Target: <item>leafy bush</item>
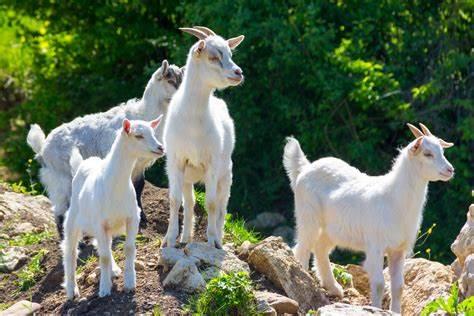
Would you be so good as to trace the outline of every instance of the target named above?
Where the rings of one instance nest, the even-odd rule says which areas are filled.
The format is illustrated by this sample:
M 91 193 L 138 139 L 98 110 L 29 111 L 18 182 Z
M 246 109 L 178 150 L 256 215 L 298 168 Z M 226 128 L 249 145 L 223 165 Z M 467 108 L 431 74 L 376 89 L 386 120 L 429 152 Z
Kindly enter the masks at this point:
M 440 310 L 446 313 L 450 316 L 459 315 L 463 314 L 466 315 L 474 315 L 474 295 L 468 298 L 461 302 L 459 302 L 459 290 L 457 282 L 452 285 L 450 290 L 450 294 L 447 298 L 441 297 L 434 300 L 425 306 L 421 312 L 421 316 L 428 316 Z
M 197 297 L 191 300 L 187 307 L 187 311 L 195 315 L 257 315 L 256 306 L 256 300 L 254 295 L 252 282 L 246 272 L 238 272 L 234 273 L 224 274 L 209 281 L 204 292 Z
M 343 266 L 335 264 L 333 267 L 333 274 L 335 278 L 341 285 L 345 286 L 351 284 L 352 280 L 352 276 Z

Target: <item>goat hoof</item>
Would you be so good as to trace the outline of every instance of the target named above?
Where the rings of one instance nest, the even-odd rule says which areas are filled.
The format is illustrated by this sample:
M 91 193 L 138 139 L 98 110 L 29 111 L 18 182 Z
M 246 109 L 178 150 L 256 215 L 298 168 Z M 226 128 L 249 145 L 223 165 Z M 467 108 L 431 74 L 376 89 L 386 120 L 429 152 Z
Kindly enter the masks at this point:
M 190 236 L 185 236 L 187 237 L 182 236 L 180 240 L 180 243 L 184 244 L 191 243 L 192 241 L 192 237 Z
M 210 247 L 214 247 L 218 249 L 222 249 L 222 247 L 221 243 L 217 240 L 208 239 L 210 240 L 208 240 L 208 244 Z
M 99 292 L 99 297 L 102 297 L 100 298 L 108 296 L 111 294 L 111 289 L 100 289 Z
M 328 287 L 327 286 L 327 290 L 329 294 L 329 295 L 334 296 L 341 298 L 344 296 L 344 292 L 342 287 L 340 284 L 336 283 L 335 285 Z
M 176 247 L 176 238 L 170 238 L 166 236 L 163 239 L 162 243 L 161 248 L 172 247 Z

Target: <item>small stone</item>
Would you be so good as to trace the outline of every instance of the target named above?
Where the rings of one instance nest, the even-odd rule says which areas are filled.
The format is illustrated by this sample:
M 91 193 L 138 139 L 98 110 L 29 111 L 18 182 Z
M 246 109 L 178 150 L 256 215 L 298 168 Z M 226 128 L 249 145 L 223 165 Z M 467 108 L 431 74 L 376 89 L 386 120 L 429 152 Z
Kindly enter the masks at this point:
M 139 260 L 135 260 L 135 267 L 136 271 L 141 271 L 145 270 L 146 267 L 144 263 L 142 262 L 144 261 Z
M 7 273 L 17 270 L 19 268 L 27 261 L 28 257 L 24 248 L 20 247 L 11 247 L 7 249 L 0 251 L 0 272 Z
M 316 315 L 319 316 L 374 316 L 376 315 L 381 316 L 398 315 L 388 311 L 384 310 L 370 306 L 360 306 L 352 305 L 341 303 L 334 303 L 336 304 L 327 305 L 323 307 L 319 308 Z
M 14 233 L 16 235 L 22 234 L 31 233 L 35 231 L 35 227 L 30 223 L 28 222 L 24 222 L 15 226 Z
M 196 266 L 197 260 L 189 258 L 183 258 L 178 261 L 173 267 L 163 282 L 164 287 L 175 287 L 182 291 L 189 293 L 193 293 L 205 289 L 206 283 Z
M 276 293 L 260 291 L 257 291 L 255 295 L 258 301 L 258 299 L 264 300 L 275 310 L 277 314 L 298 314 L 299 306 L 298 302 L 287 297 Z
M 15 316 L 25 316 L 32 315 L 39 311 L 41 309 L 41 305 L 37 303 L 24 300 L 23 300 L 16 303 L 10 307 L 6 310 L 0 312 L 0 316 L 14 315 Z
M 270 316 L 277 316 L 277 313 L 275 309 L 269 305 L 267 301 L 263 299 L 258 299 L 257 297 L 257 311 L 259 315 Z
M 93 272 L 87 275 L 86 279 L 85 281 L 87 285 L 92 285 L 96 283 L 97 281 L 98 276 L 96 272 L 96 271 Z
M 253 246 L 253 245 L 250 241 L 246 240 L 241 245 L 237 250 L 238 256 L 240 259 L 245 260 L 248 258 L 250 251 Z

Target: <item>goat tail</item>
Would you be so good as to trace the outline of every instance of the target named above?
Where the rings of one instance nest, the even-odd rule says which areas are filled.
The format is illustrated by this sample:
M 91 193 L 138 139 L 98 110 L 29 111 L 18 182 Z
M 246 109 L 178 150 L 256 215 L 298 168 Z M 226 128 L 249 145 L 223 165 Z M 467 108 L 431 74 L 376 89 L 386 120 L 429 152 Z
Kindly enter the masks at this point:
M 40 154 L 41 151 L 44 145 L 46 137 L 42 129 L 41 128 L 38 124 L 32 124 L 27 136 L 27 142 L 28 144 L 36 154 Z
M 71 167 L 71 173 L 73 177 L 75 176 L 79 167 L 83 160 L 83 158 L 80 153 L 77 147 L 73 147 L 70 158 L 69 162 Z
M 291 188 L 294 189 L 298 175 L 300 174 L 304 166 L 310 164 L 304 153 L 301 148 L 298 140 L 293 137 L 287 137 L 287 142 L 284 148 L 283 163 L 285 169 L 290 181 Z

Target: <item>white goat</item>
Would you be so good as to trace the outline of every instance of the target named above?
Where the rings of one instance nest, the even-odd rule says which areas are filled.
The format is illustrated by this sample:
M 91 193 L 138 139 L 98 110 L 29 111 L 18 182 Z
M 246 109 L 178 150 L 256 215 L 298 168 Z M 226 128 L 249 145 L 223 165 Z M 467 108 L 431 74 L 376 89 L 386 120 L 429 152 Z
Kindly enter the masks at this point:
M 193 210 L 195 201 L 194 199 L 193 184 L 201 180 L 205 183 L 208 217 L 207 238 L 210 245 L 221 248 L 223 228 L 232 179 L 232 164 L 231 155 L 235 144 L 234 127 L 225 102 L 213 95 L 214 90 L 239 85 L 244 79 L 241 69 L 233 62 L 231 50 L 236 48 L 244 39 L 244 35 L 226 40 L 205 27 L 181 28 L 181 30 L 199 37 L 199 41 L 192 46 L 188 55 L 183 82 L 172 99 L 164 129 L 164 144 L 167 149 L 167 171 L 169 180 L 170 212 L 170 220 L 163 246 L 174 246 L 179 233 L 178 212 L 184 196 L 184 222 L 181 242 L 188 242 L 192 241 L 194 215 Z
M 140 158 L 156 159 L 164 154 L 164 149 L 154 136 L 162 116 L 151 122 L 124 119 L 122 128 L 118 132 L 115 140 L 109 152 L 104 159 L 92 156 L 84 161 L 75 147 L 71 156 L 71 169 L 75 174 L 72 183 L 72 193 L 70 206 L 65 218 L 64 229 L 65 237 L 63 243 L 64 258 L 65 284 L 68 300 L 80 295 L 75 278 L 78 242 L 83 233 L 95 237 L 97 242 L 101 274 L 100 280 L 99 297 L 110 295 L 112 284 L 112 274 L 118 275 L 120 271 L 113 258 L 111 248 L 112 238 L 125 230 L 127 235 L 124 247 L 125 259 L 124 285 L 127 290 L 135 289 L 136 280 L 134 263 L 136 254 L 135 240 L 138 230 L 140 215 L 140 210 L 137 203 L 135 190 L 131 178 L 135 163 Z
M 336 282 L 330 267 L 329 254 L 335 246 L 364 251 L 366 255 L 365 268 L 369 274 L 372 305 L 381 307 L 384 284 L 383 270 L 384 254 L 388 254 L 388 263 L 391 279 L 391 311 L 400 312 L 400 301 L 402 293 L 404 260 L 407 253 L 412 251 L 422 219 L 422 212 L 426 198 L 428 181 L 448 181 L 454 176 L 454 169 L 444 156 L 443 149 L 454 145 L 433 136 L 425 126 L 420 124 L 425 134 L 412 125 L 408 124 L 416 139 L 400 151 L 390 172 L 382 176 L 369 176 L 339 159 L 331 157 L 323 158 L 311 163 L 307 160 L 296 139 L 289 138 L 284 150 L 283 163 L 289 177 L 294 194 L 297 232 L 297 243 L 294 252 L 297 259 L 307 270 L 311 251 L 315 256 L 318 272 L 323 286 L 333 295 L 343 296 L 342 287 Z
M 85 158 L 96 156 L 103 158 L 109 151 L 115 138 L 116 131 L 120 126 L 124 118 L 133 119 L 151 120 L 162 114 L 166 114 L 171 97 L 176 91 L 181 82 L 183 70 L 174 65 L 169 65 L 165 59 L 161 66 L 152 76 L 147 85 L 141 100 L 134 99 L 113 108 L 105 112 L 88 115 L 73 120 L 54 129 L 47 138 L 39 126 L 35 124 L 32 125 L 27 137 L 27 142 L 36 154 L 36 159 L 41 163 L 40 180 L 47 190 L 48 194 L 53 206 L 59 233 L 62 235 L 62 224 L 65 212 L 68 208 L 71 194 L 71 185 L 73 176 L 69 162 L 72 148 L 78 148 L 81 154 Z M 138 202 L 141 209 L 141 194 L 144 183 L 144 170 L 153 164 L 156 158 L 140 159 L 136 164 L 132 174 L 132 178 L 136 189 Z M 162 136 L 162 127 L 157 132 L 157 137 L 161 142 Z M 147 220 L 142 212 L 142 222 Z

